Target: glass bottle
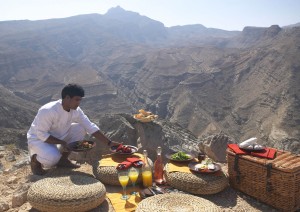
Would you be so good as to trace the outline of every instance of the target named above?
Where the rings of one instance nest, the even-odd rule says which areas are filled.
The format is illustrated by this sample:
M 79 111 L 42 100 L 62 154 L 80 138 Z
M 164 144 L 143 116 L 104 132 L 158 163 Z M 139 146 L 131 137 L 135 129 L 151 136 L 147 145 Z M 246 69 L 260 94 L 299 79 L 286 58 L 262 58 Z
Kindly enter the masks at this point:
M 148 187 L 152 186 L 152 169 L 148 162 L 148 155 L 147 150 L 145 150 L 143 151 L 144 159 L 144 163 L 142 169 L 142 175 L 143 185 L 144 187 Z
M 154 163 L 154 180 L 156 183 L 157 184 L 163 184 L 164 182 L 163 173 L 163 169 L 164 167 L 161 154 L 162 150 L 160 146 L 157 149 L 157 158 Z

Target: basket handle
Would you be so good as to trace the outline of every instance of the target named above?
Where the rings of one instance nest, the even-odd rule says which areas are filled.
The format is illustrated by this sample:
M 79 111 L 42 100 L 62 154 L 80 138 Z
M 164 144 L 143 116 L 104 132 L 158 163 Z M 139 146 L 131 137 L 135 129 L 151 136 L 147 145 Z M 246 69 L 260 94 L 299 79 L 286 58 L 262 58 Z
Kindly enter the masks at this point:
M 271 181 L 270 177 L 271 179 L 271 175 L 272 163 L 269 163 L 266 165 L 267 169 L 266 184 L 266 190 L 267 192 L 271 192 L 273 190 Z

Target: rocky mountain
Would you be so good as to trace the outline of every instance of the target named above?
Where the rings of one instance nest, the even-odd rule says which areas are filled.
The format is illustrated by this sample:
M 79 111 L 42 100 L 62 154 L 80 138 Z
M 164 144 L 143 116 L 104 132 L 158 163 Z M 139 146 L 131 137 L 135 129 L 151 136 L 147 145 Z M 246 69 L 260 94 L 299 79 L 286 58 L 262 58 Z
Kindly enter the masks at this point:
M 0 85 L 6 90 L 15 98 L 25 103 L 20 103 L 20 112 L 24 108 L 23 117 L 15 117 L 16 124 L 2 124 L 3 128 L 11 127 L 17 130 L 22 125 L 26 129 L 38 106 L 51 100 L 60 98 L 60 90 L 66 83 L 75 82 L 82 84 L 86 91 L 86 96 L 81 106 L 94 121 L 104 114 L 123 113 L 133 114 L 141 107 L 158 114 L 161 118 L 180 125 L 199 139 L 222 131 L 238 142 L 244 139 L 255 136 L 259 138 L 260 143 L 300 153 L 299 75 L 300 37 L 300 27 L 281 28 L 275 25 L 266 28 L 256 27 L 245 27 L 242 32 L 207 28 L 201 25 L 179 26 L 167 28 L 162 23 L 118 7 L 111 9 L 104 15 L 95 14 L 75 16 L 69 18 L 38 21 L 10 21 L 0 22 Z M 1 112 L 4 121 L 11 117 L 6 112 Z M 11 104 L 7 110 L 16 111 Z

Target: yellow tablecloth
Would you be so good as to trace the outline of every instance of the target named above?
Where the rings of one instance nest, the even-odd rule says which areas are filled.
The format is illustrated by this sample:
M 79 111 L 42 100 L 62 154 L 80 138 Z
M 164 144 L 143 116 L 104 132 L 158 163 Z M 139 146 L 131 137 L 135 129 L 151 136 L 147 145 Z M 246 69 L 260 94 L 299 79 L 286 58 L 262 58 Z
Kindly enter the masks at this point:
M 189 168 L 188 165 L 189 162 L 179 162 L 181 163 L 170 162 L 168 165 L 169 169 L 169 172 L 181 172 L 192 173 Z
M 171 160 L 168 164 L 168 172 L 179 172 L 190 173 L 194 174 L 189 168 L 188 166 L 189 162 L 171 162 Z M 210 173 L 210 175 L 219 176 L 223 174 L 224 173 L 220 170 L 221 171 L 215 171 L 217 172 Z M 199 160 L 195 159 L 192 161 L 196 162 Z
M 107 155 L 104 155 L 102 158 L 99 163 L 101 167 L 102 166 L 116 166 L 120 163 L 126 160 L 126 158 L 136 157 L 139 158 L 143 159 L 143 155 L 139 153 L 135 153 L 131 155 L 109 154 Z
M 135 211 L 136 208 L 139 202 L 143 200 L 142 199 L 139 195 L 139 194 L 136 196 L 132 195 L 129 193 L 134 190 L 131 189 L 133 188 L 128 188 L 127 190 L 127 194 L 130 194 L 130 199 L 126 200 L 122 200 L 121 198 L 122 194 L 123 191 L 121 185 L 120 187 L 120 192 L 112 193 L 107 193 L 106 195 L 110 201 L 113 207 L 116 212 L 122 212 Z M 141 189 L 137 187 L 136 186 L 136 191 L 138 191 Z

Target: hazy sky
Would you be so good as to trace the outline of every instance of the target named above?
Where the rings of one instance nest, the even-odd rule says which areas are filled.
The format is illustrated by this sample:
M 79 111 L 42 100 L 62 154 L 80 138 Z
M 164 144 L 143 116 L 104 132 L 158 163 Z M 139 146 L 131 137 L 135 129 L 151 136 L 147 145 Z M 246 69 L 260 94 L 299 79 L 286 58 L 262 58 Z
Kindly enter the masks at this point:
M 152 19 L 162 22 L 166 27 L 178 25 L 199 24 L 209 27 L 230 30 L 242 30 L 244 26 L 251 26 L 268 27 L 271 25 L 276 24 L 283 26 L 300 22 L 300 0 L 0 0 L 0 21 L 7 20 L 36 20 L 68 17 L 81 14 L 88 14 L 92 13 L 105 14 L 107 10 L 113 7 L 120 6 L 126 10 L 137 12 Z

